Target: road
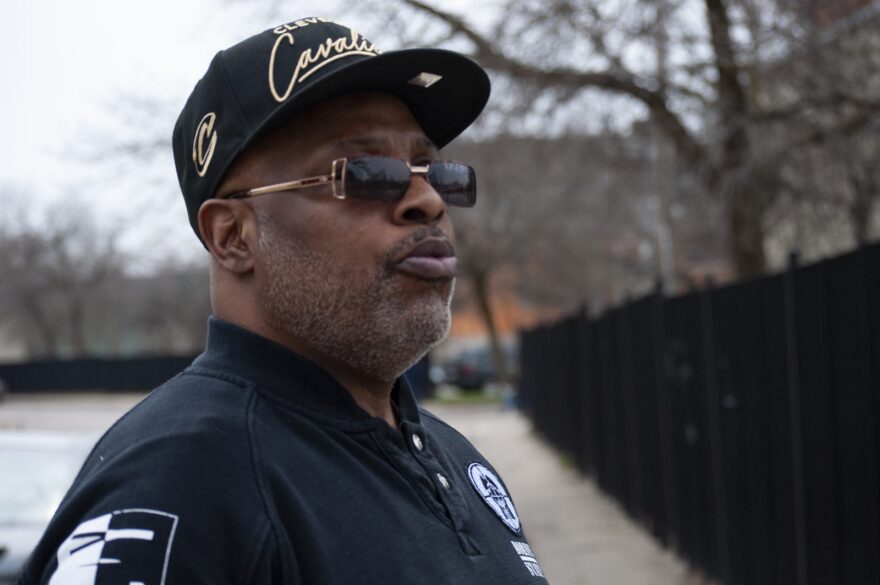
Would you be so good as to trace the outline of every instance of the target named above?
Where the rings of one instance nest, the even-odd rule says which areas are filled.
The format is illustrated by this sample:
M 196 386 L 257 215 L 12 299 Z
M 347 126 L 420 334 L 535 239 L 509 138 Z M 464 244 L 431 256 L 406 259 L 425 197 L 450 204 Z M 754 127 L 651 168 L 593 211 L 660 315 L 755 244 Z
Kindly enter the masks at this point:
M 554 585 L 701 585 L 706 583 L 673 555 L 661 549 L 610 500 L 600 493 L 593 483 L 564 464 L 558 455 L 533 435 L 528 421 L 519 413 L 493 405 L 457 406 L 429 403 L 428 408 L 462 432 L 493 464 L 504 479 L 514 499 L 527 536 L 550 583 Z M 11 396 L 0 404 L 0 429 L 21 429 L 101 432 L 143 396 L 90 394 L 73 396 Z

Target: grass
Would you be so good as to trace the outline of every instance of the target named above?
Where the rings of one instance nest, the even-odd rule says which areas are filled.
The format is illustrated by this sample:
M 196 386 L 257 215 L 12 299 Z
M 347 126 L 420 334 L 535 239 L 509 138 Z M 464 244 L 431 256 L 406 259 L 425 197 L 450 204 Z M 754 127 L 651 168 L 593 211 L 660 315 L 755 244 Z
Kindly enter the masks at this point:
M 492 405 L 501 404 L 502 400 L 502 396 L 498 392 L 488 391 L 485 389 L 480 390 L 464 391 L 456 387 L 447 385 L 439 386 L 430 401 L 445 405 Z

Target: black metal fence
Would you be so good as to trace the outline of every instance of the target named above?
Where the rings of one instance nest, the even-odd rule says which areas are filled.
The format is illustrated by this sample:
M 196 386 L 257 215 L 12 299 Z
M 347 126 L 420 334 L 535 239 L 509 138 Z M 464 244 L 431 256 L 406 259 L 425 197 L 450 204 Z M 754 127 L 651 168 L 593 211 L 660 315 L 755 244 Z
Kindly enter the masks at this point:
M 762 279 L 672 298 L 656 294 L 593 318 L 580 314 L 521 334 L 521 400 L 539 432 L 574 461 L 662 543 L 676 550 L 697 568 L 726 585 L 880 584 L 880 246 L 869 246 L 848 255 Z
M 72 360 L 45 360 L 11 364 L 0 364 L 0 378 L 13 393 L 99 391 L 114 392 L 147 391 L 160 385 L 176 375 L 190 364 L 195 356 L 185 356 L 159 356 L 109 359 L 101 358 L 84 358 Z
M 91 391 L 110 392 L 145 392 L 157 387 L 189 366 L 196 355 L 182 356 L 147 356 L 124 358 L 82 358 L 70 360 L 43 360 L 20 363 L 0 364 L 0 381 L 6 389 L 17 394 L 51 392 L 55 393 Z M 414 394 L 419 399 L 429 398 L 433 393 L 433 385 L 429 379 L 430 355 L 426 355 L 409 369 L 406 373 Z

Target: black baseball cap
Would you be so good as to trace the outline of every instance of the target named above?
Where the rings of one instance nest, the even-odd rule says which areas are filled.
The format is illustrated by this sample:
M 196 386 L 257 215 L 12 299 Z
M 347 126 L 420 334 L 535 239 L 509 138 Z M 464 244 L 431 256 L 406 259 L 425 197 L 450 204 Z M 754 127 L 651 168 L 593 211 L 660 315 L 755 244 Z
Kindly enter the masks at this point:
M 390 93 L 406 103 L 425 133 L 439 148 L 449 143 L 475 120 L 488 100 L 490 84 L 487 74 L 476 62 L 458 53 L 439 49 L 410 49 L 382 53 L 369 41 L 352 29 L 316 16 L 294 21 L 260 33 L 216 54 L 205 74 L 196 85 L 177 120 L 173 134 L 173 149 L 178 178 L 184 197 L 191 226 L 200 239 L 197 216 L 201 203 L 213 196 L 230 164 L 250 145 L 291 116 L 321 101 L 351 92 L 369 90 Z

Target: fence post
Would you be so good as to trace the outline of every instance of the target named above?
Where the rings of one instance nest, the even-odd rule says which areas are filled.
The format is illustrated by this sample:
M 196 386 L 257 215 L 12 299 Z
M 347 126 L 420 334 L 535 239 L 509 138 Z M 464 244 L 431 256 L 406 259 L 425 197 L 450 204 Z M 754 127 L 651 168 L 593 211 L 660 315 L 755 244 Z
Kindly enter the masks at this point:
M 802 416 L 797 348 L 797 330 L 796 323 L 797 317 L 795 291 L 795 274 L 798 262 L 797 254 L 793 252 L 789 257 L 788 267 L 784 275 L 784 304 L 786 332 L 786 347 L 790 433 L 792 453 L 792 475 L 794 491 L 792 501 L 795 525 L 795 542 L 796 582 L 800 585 L 807 585 L 808 579 L 805 509 Z
M 867 465 L 871 468 L 868 472 L 869 481 L 873 484 L 875 493 L 880 497 L 880 467 L 877 463 L 877 459 L 880 454 L 880 418 L 876 417 L 880 409 L 880 395 L 876 394 L 877 386 L 875 379 L 878 363 L 874 357 L 871 339 L 876 339 L 872 332 L 874 314 L 871 299 L 871 271 L 867 247 L 861 246 L 856 252 L 860 270 L 859 278 L 861 291 L 858 302 L 858 311 L 862 317 L 858 332 L 862 347 L 863 362 L 865 366 L 865 383 L 869 393 L 873 391 L 873 412 L 868 408 L 867 417 L 868 423 L 868 436 L 875 439 L 873 447 L 868 440 L 866 448 L 871 453 L 867 459 Z M 870 574 L 865 575 L 866 579 L 873 579 L 875 583 L 880 583 L 880 560 L 876 553 L 880 540 L 880 509 L 875 498 L 872 506 L 870 499 L 866 498 L 866 507 L 870 512 L 865 519 L 866 528 L 864 532 L 868 541 L 866 549 L 876 551 L 871 557 Z M 878 270 L 875 264 L 874 270 Z
M 724 461 L 722 439 L 720 410 L 721 402 L 717 376 L 715 348 L 715 336 L 712 299 L 714 284 L 709 280 L 708 287 L 699 294 L 703 344 L 703 358 L 707 391 L 707 416 L 711 479 L 713 491 L 713 506 L 716 518 L 715 526 L 716 548 L 718 568 L 722 583 L 730 583 L 730 556 L 728 507 L 726 486 L 723 465 Z
M 662 285 L 658 284 L 652 302 L 653 324 L 653 338 L 655 353 L 655 369 L 658 403 L 658 428 L 660 440 L 661 475 L 665 522 L 665 542 L 675 550 L 679 550 L 680 532 L 680 519 L 678 506 L 674 449 L 672 443 L 673 433 L 666 390 L 666 371 L 667 363 L 664 312 L 665 300 Z
M 641 468 L 642 458 L 637 411 L 638 400 L 633 373 L 635 367 L 633 356 L 631 322 L 632 302 L 619 309 L 617 324 L 619 360 L 618 364 L 620 375 L 618 379 L 621 387 L 625 432 L 622 446 L 626 463 L 626 474 L 628 486 L 625 495 L 631 514 L 641 522 L 646 525 L 645 511 L 643 503 Z
M 588 414 L 592 406 L 590 402 L 590 384 L 588 372 L 593 365 L 590 361 L 590 352 L 588 335 L 587 331 L 589 315 L 587 306 L 584 302 L 574 317 L 576 336 L 576 372 L 577 376 L 576 383 L 579 400 L 576 417 L 578 432 L 578 443 L 577 448 L 578 466 L 585 474 L 590 474 L 593 469 L 591 431 Z

